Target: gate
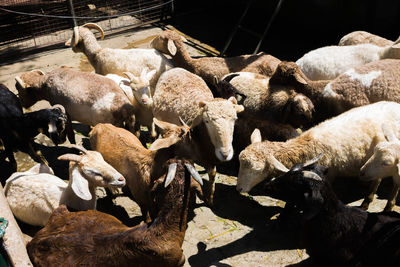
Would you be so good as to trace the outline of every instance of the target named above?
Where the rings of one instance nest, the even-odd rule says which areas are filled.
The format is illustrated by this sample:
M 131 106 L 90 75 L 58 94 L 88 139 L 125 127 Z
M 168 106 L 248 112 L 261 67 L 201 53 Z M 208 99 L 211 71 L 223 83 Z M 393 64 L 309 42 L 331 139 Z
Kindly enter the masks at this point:
M 173 0 L 56 0 L 0 0 L 0 57 L 14 57 L 25 52 L 42 48 L 48 48 L 52 46 L 59 46 L 72 36 L 72 30 L 74 25 L 81 25 L 88 22 L 95 22 L 103 28 L 106 34 L 117 32 L 162 20 L 170 16 L 173 5 Z

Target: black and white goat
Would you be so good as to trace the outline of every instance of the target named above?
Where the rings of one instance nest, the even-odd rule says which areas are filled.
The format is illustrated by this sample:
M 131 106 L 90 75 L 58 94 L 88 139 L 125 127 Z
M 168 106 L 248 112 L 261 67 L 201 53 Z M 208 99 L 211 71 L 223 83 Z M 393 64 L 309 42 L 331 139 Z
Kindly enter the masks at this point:
M 1 157 L 3 161 L 7 156 L 15 172 L 18 168 L 13 153 L 16 149 L 29 154 L 37 162 L 45 163 L 45 159 L 33 148 L 33 138 L 40 133 L 42 133 L 49 137 L 55 144 L 63 143 L 66 139 L 66 127 L 67 117 L 64 109 L 60 104 L 49 109 L 42 109 L 34 112 L 24 113 L 20 102 L 17 96 L 13 93 L 4 85 L 0 83 L 0 139 L 5 152 Z
M 392 212 L 369 213 L 357 207 L 351 207 L 344 204 L 337 197 L 328 181 L 324 179 L 325 167 L 316 165 L 320 156 L 305 163 L 296 165 L 281 176 L 274 179 L 267 183 L 265 188 L 268 195 L 285 201 L 290 210 L 285 212 L 285 220 L 289 219 L 299 232 L 300 242 L 306 249 L 312 260 L 327 266 L 400 266 L 400 249 L 398 245 L 400 238 L 400 214 Z

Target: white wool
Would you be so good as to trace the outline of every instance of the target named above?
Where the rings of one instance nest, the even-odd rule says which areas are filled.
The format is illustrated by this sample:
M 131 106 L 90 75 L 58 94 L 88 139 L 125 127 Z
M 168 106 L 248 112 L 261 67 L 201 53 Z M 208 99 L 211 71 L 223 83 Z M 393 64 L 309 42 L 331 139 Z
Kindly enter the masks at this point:
M 323 92 L 323 96 L 326 97 L 334 97 L 339 96 L 332 90 L 331 85 L 331 83 L 328 83 L 325 87 Z
M 133 102 L 133 100 L 134 96 L 131 88 L 129 85 L 129 79 L 122 77 L 116 74 L 107 74 L 106 77 L 114 81 L 122 90 L 128 98 L 131 103 Z
M 110 110 L 113 104 L 114 99 L 115 95 L 116 94 L 109 92 L 111 93 L 108 93 L 104 96 L 96 101 L 93 105 L 93 109 L 97 111 L 97 110 L 99 111 L 103 109 L 105 109 Z
M 361 45 L 347 46 L 329 46 L 310 51 L 296 61 L 296 63 L 310 80 L 328 80 L 333 79 L 350 69 L 367 63 L 381 59 L 381 54 L 385 48 L 369 44 L 359 44 Z
M 372 71 L 366 74 L 361 74 L 357 73 L 353 68 L 349 70 L 344 73 L 349 76 L 350 80 L 357 80 L 366 88 L 370 88 L 371 85 L 373 80 L 379 77 L 382 73 L 382 71 Z

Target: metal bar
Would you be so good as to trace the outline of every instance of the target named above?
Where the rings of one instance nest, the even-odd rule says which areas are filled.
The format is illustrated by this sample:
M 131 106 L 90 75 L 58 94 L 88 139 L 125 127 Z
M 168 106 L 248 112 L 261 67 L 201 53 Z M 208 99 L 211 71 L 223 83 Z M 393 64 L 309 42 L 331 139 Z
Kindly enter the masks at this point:
M 227 50 L 231 43 L 233 38 L 235 35 L 237 31 L 249 9 L 251 4 L 252 4 L 254 0 L 249 0 L 245 9 L 240 18 L 238 22 L 235 26 L 229 37 L 227 42 L 226 43 L 224 47 L 221 51 L 220 56 L 223 56 Z
M 258 53 L 259 50 L 261 46 L 261 44 L 267 33 L 269 29 L 272 24 L 272 23 L 279 11 L 284 0 L 279 0 L 279 1 L 275 9 L 273 14 L 270 19 L 267 25 L 267 26 L 262 34 L 260 39 L 253 53 L 254 54 Z
M 68 0 L 69 8 L 72 18 L 73 25 L 74 27 L 78 26 L 77 21 L 76 23 L 75 12 L 73 2 L 73 0 Z

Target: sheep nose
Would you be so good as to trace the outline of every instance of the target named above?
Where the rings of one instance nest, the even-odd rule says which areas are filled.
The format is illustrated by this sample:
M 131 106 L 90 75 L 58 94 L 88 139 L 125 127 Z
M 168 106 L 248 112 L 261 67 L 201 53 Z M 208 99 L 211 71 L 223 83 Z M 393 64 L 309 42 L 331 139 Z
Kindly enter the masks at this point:
M 118 181 L 123 182 L 125 181 L 125 178 L 122 176 L 121 175 L 118 179 Z

